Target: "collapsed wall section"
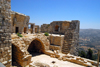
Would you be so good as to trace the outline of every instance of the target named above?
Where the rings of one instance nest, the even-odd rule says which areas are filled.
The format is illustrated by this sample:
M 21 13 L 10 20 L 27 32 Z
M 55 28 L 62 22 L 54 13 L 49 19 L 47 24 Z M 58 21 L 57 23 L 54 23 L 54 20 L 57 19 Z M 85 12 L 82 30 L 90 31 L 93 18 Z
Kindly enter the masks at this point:
M 10 18 L 11 5 L 11 1 L 9 0 L 0 0 L 0 62 L 4 64 L 6 67 L 10 67 L 11 65 L 11 61 L 12 63 L 11 58 L 11 28 L 9 27 L 11 27 L 10 23 L 11 19 L 10 21 L 11 16 Z

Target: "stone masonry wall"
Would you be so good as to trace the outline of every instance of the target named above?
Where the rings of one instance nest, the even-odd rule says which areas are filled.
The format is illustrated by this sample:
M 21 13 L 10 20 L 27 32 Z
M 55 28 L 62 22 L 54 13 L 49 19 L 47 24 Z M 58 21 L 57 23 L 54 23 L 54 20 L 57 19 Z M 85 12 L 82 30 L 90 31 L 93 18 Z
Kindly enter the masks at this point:
M 46 33 L 44 32 L 48 32 L 48 27 L 51 25 L 47 24 L 43 24 L 42 26 L 41 24 L 41 32 Z
M 70 24 L 69 28 L 67 29 L 65 33 L 63 47 L 62 48 L 62 52 L 67 54 L 68 53 L 75 54 L 73 55 L 78 55 L 77 49 L 78 45 L 79 37 L 79 26 L 80 22 L 76 20 L 77 21 L 72 21 Z
M 42 33 L 47 32 L 54 34 L 64 34 L 65 36 L 64 37 L 64 41 L 62 47 L 62 52 L 66 54 L 69 53 L 76 55 L 77 55 L 77 51 L 79 36 L 79 27 L 80 21 L 76 20 L 71 20 L 73 21 L 53 21 L 53 22 L 49 24 L 45 24 L 41 25 L 41 32 L 44 32 Z M 58 44 L 59 46 L 59 42 L 60 42 L 59 40 Z M 56 38 L 56 40 L 55 43 L 57 40 Z
M 0 62 L 4 64 L 6 67 L 10 67 L 11 65 L 11 60 L 12 62 L 11 57 L 11 32 L 10 34 L 11 30 L 10 31 L 11 27 L 10 29 L 11 26 L 10 23 L 11 19 L 10 21 L 11 16 L 10 18 L 11 5 L 11 1 L 9 0 L 0 0 Z
M 52 50 L 57 50 L 61 51 L 63 49 L 61 49 L 63 44 L 64 36 L 56 36 L 50 35 L 49 38 L 50 44 L 49 49 Z
M 11 27 L 12 31 L 10 32 L 15 33 L 16 33 L 16 27 L 18 27 L 18 33 L 23 33 L 21 32 L 28 33 L 28 25 L 30 17 L 26 15 L 12 11 L 11 12 Z M 27 30 L 24 30 L 25 29 Z M 24 32 L 25 31 L 27 32 Z
M 12 61 L 13 59 L 12 63 L 17 62 L 20 66 L 25 67 L 23 66 L 29 65 L 30 61 L 31 63 L 31 58 L 32 56 L 28 51 L 29 46 L 31 45 L 34 44 L 32 42 L 36 40 L 39 40 L 37 41 L 41 42 L 41 46 L 45 46 L 42 48 L 45 48 L 40 50 L 43 51 L 44 54 L 48 49 L 49 51 L 49 45 L 50 45 L 49 41 L 45 35 L 43 34 L 38 34 L 34 36 L 33 34 L 22 34 L 23 37 L 19 37 L 15 34 L 13 34 L 11 35 L 12 39 L 12 45 L 13 43 L 12 48 Z M 37 44 L 38 44 L 38 43 L 37 42 Z M 39 47 L 40 47 L 40 46 L 39 45 Z M 33 48 L 32 47 L 32 49 L 33 49 Z M 32 44 L 31 44 L 31 43 L 32 43 Z
M 39 25 L 35 25 L 35 33 L 39 33 L 40 32 L 39 28 L 40 30 Z
M 35 23 L 31 23 L 27 24 L 31 26 L 28 28 L 28 33 L 34 34 L 35 32 Z
M 71 22 L 72 24 L 72 21 L 54 21 L 49 24 L 45 24 L 41 25 L 41 32 L 44 32 L 42 33 L 47 32 L 55 34 L 65 34 L 67 28 L 68 29 L 70 25 Z M 58 29 L 58 31 L 55 30 Z

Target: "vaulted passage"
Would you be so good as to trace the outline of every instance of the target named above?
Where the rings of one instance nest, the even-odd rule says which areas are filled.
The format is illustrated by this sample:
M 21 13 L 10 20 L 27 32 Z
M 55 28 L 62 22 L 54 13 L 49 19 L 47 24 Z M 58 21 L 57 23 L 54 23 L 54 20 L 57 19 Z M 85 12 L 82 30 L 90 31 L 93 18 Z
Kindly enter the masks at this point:
M 44 53 L 45 49 L 44 51 L 44 46 L 42 42 L 40 40 L 36 39 L 32 41 L 28 48 L 28 52 L 33 55 L 38 54 Z
M 12 65 L 14 66 L 21 67 L 22 63 L 22 59 L 23 57 L 22 53 L 17 46 L 16 46 L 12 44 Z

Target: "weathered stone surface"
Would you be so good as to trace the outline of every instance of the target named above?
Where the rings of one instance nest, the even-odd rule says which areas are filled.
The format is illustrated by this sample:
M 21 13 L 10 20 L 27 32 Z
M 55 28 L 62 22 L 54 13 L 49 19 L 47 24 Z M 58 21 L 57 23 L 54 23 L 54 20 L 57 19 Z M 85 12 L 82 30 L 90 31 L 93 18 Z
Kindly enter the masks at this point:
M 10 6 L 11 8 L 10 1 L 11 0 L 0 0 L 0 62 L 4 64 L 6 67 L 10 67 L 11 66 L 11 62 L 8 61 L 11 60 L 11 40 L 10 42 L 11 38 L 11 31 L 10 28 L 11 30 L 10 18 L 11 20 L 10 16 L 10 12 L 8 11 L 12 11 L 11 10 Z M 9 48 L 9 46 L 10 46 L 10 47 Z
M 20 33 L 25 32 L 23 33 L 28 33 L 28 25 L 30 17 L 26 15 L 12 11 L 11 12 L 11 25 L 12 33 Z M 16 30 L 18 27 L 18 31 Z M 17 27 L 17 28 L 16 29 L 16 27 Z
M 55 34 L 64 34 L 65 35 L 63 41 L 64 42 L 60 42 L 63 40 L 60 38 L 55 36 L 54 38 L 54 36 L 50 36 L 50 44 L 61 46 L 61 48 L 62 52 L 68 54 L 66 53 L 70 53 L 76 55 L 77 55 L 77 51 L 79 36 L 79 27 L 80 21 L 76 20 L 71 20 L 73 21 L 54 21 L 49 24 L 45 24 L 41 25 L 41 32 L 44 32 L 42 33 L 47 32 Z
M 67 29 L 69 28 L 71 21 L 54 21 L 49 24 L 45 24 L 41 25 L 41 32 L 44 32 L 42 33 L 46 32 L 58 34 L 64 34 Z
M 39 33 L 40 31 L 39 25 L 35 25 L 35 33 Z
M 22 66 L 29 65 L 29 64 L 31 61 L 31 57 L 32 57 L 30 53 L 30 51 L 31 49 L 36 51 L 37 50 L 39 52 L 45 53 L 48 49 L 49 51 L 49 45 L 50 45 L 49 41 L 46 36 L 42 35 L 44 34 L 39 34 L 38 36 L 38 34 L 35 36 L 31 34 L 31 36 L 29 33 L 29 37 L 28 34 L 25 34 L 22 36 L 24 37 L 20 37 L 19 38 L 14 35 L 12 35 L 12 47 L 13 53 L 12 51 L 12 56 L 13 62 L 15 60 L 18 64 Z M 26 37 L 25 38 L 24 36 L 28 36 Z
M 73 55 L 78 55 L 77 48 L 78 50 L 78 46 L 79 36 L 79 26 L 80 22 L 78 21 L 72 21 L 70 24 L 69 28 L 67 29 L 65 33 L 63 47 L 62 48 L 62 52 L 67 54 L 68 53 L 75 54 Z
M 50 35 L 50 44 L 55 45 L 61 46 L 63 43 L 63 41 L 64 37 L 60 36 L 56 36 Z
M 59 50 L 61 53 L 63 43 L 64 37 L 65 36 L 60 36 L 50 35 L 48 38 L 50 42 L 50 46 L 49 49 L 52 50 Z

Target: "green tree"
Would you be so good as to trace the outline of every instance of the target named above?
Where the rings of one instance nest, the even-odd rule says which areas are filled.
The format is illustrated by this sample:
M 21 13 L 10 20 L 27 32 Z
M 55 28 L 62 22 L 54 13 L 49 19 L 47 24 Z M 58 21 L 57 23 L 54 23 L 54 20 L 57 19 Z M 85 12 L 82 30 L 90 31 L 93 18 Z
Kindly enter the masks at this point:
M 86 58 L 86 54 L 85 51 L 79 51 L 79 56 Z
M 93 51 L 90 49 L 89 48 L 86 56 L 86 58 L 93 60 Z

